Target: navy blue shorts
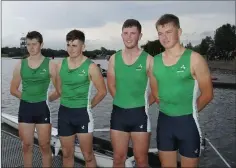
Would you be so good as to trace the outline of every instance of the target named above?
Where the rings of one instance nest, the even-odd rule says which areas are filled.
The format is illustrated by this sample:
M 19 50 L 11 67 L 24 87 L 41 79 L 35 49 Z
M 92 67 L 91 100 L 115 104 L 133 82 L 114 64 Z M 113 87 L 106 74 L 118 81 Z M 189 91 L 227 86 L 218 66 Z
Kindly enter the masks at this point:
M 141 107 L 126 109 L 113 105 L 113 108 L 111 116 L 110 125 L 110 129 L 126 132 L 151 132 L 150 122 L 148 114 L 145 110 L 145 106 Z
M 18 115 L 18 121 L 19 123 L 42 124 L 50 124 L 50 112 L 47 104 L 46 101 L 38 102 L 34 103 L 30 103 L 26 101 L 22 100 L 21 99 L 20 103 Z
M 192 114 L 188 115 L 180 116 L 168 116 L 161 112 L 159 114 L 157 126 L 157 135 L 156 133 L 157 146 L 158 150 L 163 151 L 174 151 L 179 150 L 179 153 L 183 156 L 190 158 L 196 158 L 200 156 L 201 145 L 201 141 L 200 130 L 197 125 L 197 121 L 194 119 Z
M 88 112 L 86 107 L 80 108 L 69 108 L 62 105 L 60 105 L 58 116 L 58 135 L 61 136 L 69 136 L 73 135 L 77 133 L 89 133 L 93 132 L 93 119 L 92 115 L 90 111 L 89 110 Z

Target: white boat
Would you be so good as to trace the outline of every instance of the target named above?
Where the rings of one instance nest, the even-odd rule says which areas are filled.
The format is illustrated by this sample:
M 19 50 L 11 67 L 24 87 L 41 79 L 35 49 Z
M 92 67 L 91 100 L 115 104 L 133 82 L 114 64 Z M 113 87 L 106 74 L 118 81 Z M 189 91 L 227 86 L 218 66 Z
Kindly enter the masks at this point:
M 113 163 L 113 157 L 112 148 L 110 142 L 106 140 L 100 138 L 94 137 L 94 152 L 97 164 L 100 167 L 112 167 Z M 61 145 L 60 142 L 58 135 L 57 128 L 52 127 L 51 140 L 51 145 L 54 149 L 54 155 L 58 155 L 61 149 Z M 9 115 L 11 114 L 2 113 L 2 122 L 16 129 L 18 129 L 18 120 L 17 116 Z M 134 167 L 135 163 L 134 156 L 132 156 L 133 153 L 131 148 L 129 148 L 128 156 L 126 160 L 125 165 L 127 167 Z M 75 142 L 75 154 L 74 152 L 75 157 L 81 160 L 85 160 L 84 159 L 81 149 L 80 150 L 79 141 Z M 157 155 L 156 157 L 157 149 L 150 149 L 150 154 L 152 154 L 155 158 L 155 160 L 159 160 L 158 159 Z M 96 129 L 93 131 L 98 132 L 105 131 L 109 131 L 109 127 L 104 129 Z M 36 139 L 38 138 L 36 128 L 35 131 L 34 136 Z
M 105 140 L 97 137 L 94 137 L 93 141 L 94 145 L 94 151 L 96 160 L 98 167 L 112 167 L 113 165 L 113 156 L 112 147 L 110 141 Z M 57 128 L 52 127 L 51 140 L 51 146 L 53 147 L 54 155 L 57 156 L 61 150 L 61 146 L 57 131 Z M 151 167 L 161 167 L 160 162 L 157 155 L 159 151 L 155 148 L 150 148 L 148 153 L 149 165 Z M 3 113 L 1 114 L 2 122 L 12 127 L 17 130 L 18 130 L 18 120 L 17 116 L 10 115 L 10 114 Z M 224 163 L 228 168 L 231 168 L 230 164 L 228 163 L 220 153 L 214 146 L 207 137 L 203 139 L 204 143 L 204 147 L 203 145 L 202 148 L 204 153 L 205 142 L 209 142 L 208 143 Z M 133 149 L 129 147 L 125 164 L 126 167 L 135 167 L 135 162 L 133 154 Z M 75 143 L 75 154 L 74 152 L 75 157 L 83 161 L 84 161 L 84 158 L 80 148 L 79 143 L 77 140 Z M 94 132 L 96 132 L 109 131 L 109 127 L 104 129 L 95 129 Z M 34 137 L 37 139 L 37 134 L 35 129 Z M 179 166 L 179 161 L 178 164 Z

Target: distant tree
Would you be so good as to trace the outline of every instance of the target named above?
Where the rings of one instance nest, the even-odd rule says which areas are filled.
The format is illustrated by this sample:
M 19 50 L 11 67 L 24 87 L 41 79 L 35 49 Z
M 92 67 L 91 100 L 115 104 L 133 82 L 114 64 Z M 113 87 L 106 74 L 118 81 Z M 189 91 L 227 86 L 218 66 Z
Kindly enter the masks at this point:
M 234 50 L 236 46 L 236 30 L 235 25 L 226 24 L 224 25 L 223 25 L 217 29 L 216 29 L 214 37 L 215 45 L 220 50 L 224 50 L 229 52 Z
M 191 49 L 194 51 L 200 53 L 200 44 L 195 46 Z
M 193 49 L 193 47 L 190 41 L 185 47 L 185 48 L 192 49 Z
M 228 57 L 232 56 L 228 53 L 230 53 L 236 49 L 236 29 L 235 25 L 225 24 L 220 27 L 216 29 L 214 37 L 215 45 L 218 51 L 222 53 L 221 57 L 224 57 L 220 59 L 226 59 L 224 60 L 230 59 L 232 59 Z
M 201 55 L 206 55 L 207 51 L 210 47 L 214 45 L 214 42 L 211 36 L 206 36 L 203 40 L 202 38 L 202 42 L 201 40 L 199 51 Z
M 164 47 L 161 45 L 159 40 L 154 40 L 156 41 L 149 41 L 144 45 L 141 46 L 142 49 L 151 55 L 154 56 L 164 51 Z

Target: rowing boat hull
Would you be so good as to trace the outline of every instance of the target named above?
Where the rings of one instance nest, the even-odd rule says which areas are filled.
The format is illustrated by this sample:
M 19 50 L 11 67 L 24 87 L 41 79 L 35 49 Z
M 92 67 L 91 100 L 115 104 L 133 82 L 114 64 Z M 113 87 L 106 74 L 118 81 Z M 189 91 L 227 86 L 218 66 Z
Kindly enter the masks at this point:
M 94 152 L 97 164 L 100 167 L 112 167 L 113 164 L 112 151 L 109 151 L 105 149 L 102 149 L 100 145 L 98 143 L 95 147 Z M 61 150 L 61 146 L 59 138 L 57 135 L 57 128 L 52 127 L 51 138 L 51 146 L 55 147 L 54 148 L 54 153 L 57 155 Z M 15 116 L 9 114 L 3 113 L 2 114 L 2 122 L 18 130 L 18 118 Z M 79 143 L 75 143 L 75 154 L 74 152 L 75 157 L 79 159 L 84 161 L 84 158 L 81 150 L 79 146 Z M 126 167 L 133 167 L 132 165 L 134 161 L 133 159 L 130 159 L 126 161 Z M 96 142 L 103 143 L 104 140 L 97 138 L 94 139 L 96 145 Z M 38 137 L 36 129 L 35 130 L 34 136 L 37 140 L 38 138 Z M 106 153 L 110 153 L 109 155 Z

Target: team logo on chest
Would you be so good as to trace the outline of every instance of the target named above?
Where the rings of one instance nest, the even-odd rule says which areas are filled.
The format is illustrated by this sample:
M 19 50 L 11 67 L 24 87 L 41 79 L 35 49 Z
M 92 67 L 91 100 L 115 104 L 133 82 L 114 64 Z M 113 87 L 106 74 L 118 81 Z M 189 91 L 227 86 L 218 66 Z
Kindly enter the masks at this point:
M 138 71 L 142 70 L 142 65 L 140 63 L 138 67 L 136 67 L 136 71 Z
M 178 71 L 177 69 L 177 73 L 185 72 L 186 68 L 185 65 L 182 65 Z
M 40 72 L 41 75 L 45 74 L 47 70 L 46 69 L 42 69 Z
M 84 76 L 86 74 L 84 69 L 81 71 L 80 71 L 78 75 L 80 76 Z

